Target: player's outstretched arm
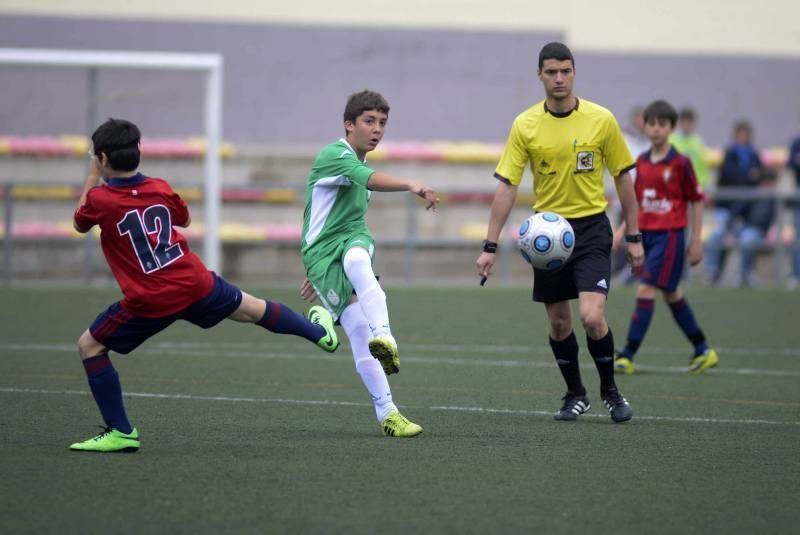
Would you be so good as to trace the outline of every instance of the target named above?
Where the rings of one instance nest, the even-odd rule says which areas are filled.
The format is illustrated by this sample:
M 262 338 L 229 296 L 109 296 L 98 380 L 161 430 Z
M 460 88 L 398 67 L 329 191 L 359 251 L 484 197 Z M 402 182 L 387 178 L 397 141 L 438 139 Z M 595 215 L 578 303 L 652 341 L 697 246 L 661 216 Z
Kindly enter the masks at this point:
M 399 178 L 380 172 L 374 172 L 370 177 L 367 184 L 367 188 L 371 190 L 388 192 L 401 191 L 409 191 L 422 198 L 426 201 L 426 209 L 435 209 L 439 199 L 434 189 L 418 182 Z
M 502 229 L 507 220 L 515 201 L 518 189 L 517 186 L 512 185 L 505 182 L 499 182 L 496 188 L 491 207 L 489 223 L 487 234 L 487 242 L 497 243 L 499 239 Z M 490 276 L 493 265 L 496 259 L 496 253 L 483 251 L 480 255 L 476 262 L 479 275 L 486 278 Z

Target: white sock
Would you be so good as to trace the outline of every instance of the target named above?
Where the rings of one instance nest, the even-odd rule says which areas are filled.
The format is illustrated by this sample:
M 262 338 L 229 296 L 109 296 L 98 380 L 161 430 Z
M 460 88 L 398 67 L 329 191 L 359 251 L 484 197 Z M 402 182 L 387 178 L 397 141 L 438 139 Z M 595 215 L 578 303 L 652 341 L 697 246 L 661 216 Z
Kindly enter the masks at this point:
M 386 297 L 376 278 L 372 269 L 371 259 L 368 252 L 360 247 L 353 247 L 347 251 L 343 259 L 343 267 L 346 275 L 353 286 L 358 298 L 358 302 L 364 315 L 368 320 L 373 336 L 384 334 L 391 334 Z
M 379 361 L 370 354 L 368 344 L 371 334 L 368 322 L 357 302 L 346 307 L 340 316 L 339 320 L 349 340 L 354 358 L 356 370 L 372 399 L 378 421 L 382 422 L 392 411 L 397 409 L 392 400 L 392 393 L 385 373 Z

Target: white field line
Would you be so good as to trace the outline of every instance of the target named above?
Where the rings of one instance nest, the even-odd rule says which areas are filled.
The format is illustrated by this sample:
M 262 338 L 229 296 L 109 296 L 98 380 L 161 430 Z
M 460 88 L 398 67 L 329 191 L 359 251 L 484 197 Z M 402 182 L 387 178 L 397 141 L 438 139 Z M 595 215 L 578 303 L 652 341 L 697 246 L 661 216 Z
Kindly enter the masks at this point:
M 533 354 L 550 354 L 550 348 L 545 346 L 509 345 L 495 345 L 421 344 L 413 344 L 401 343 L 401 349 L 420 352 L 425 351 L 440 353 L 455 353 L 516 354 L 520 355 Z M 226 349 L 251 349 L 255 350 L 292 348 L 297 349 L 303 344 L 282 342 L 268 343 L 236 342 L 211 343 L 202 342 L 159 342 L 152 345 L 165 349 L 175 348 L 180 349 L 209 349 L 213 348 Z M 740 347 L 713 346 L 722 355 L 762 357 L 800 357 L 800 346 L 791 348 Z M 32 349 L 76 351 L 76 343 L 60 344 L 18 343 L 0 343 L 0 349 L 23 350 Z M 688 362 L 691 351 L 688 342 L 668 347 L 644 345 L 643 351 L 654 354 L 674 354 L 686 356 Z M 346 340 L 342 340 L 342 348 L 348 347 Z
M 252 403 L 335 406 L 371 407 L 371 404 L 355 402 L 324 400 L 301 400 L 278 398 L 264 398 L 213 396 L 202 396 L 186 394 L 166 394 L 135 392 L 124 392 L 125 397 L 204 401 L 215 401 L 237 403 Z M 635 415 L 633 420 L 660 421 L 666 421 L 688 423 L 754 425 L 787 425 L 791 426 L 800 425 L 799 421 L 778 421 L 755 419 L 728 419 L 685 417 L 653 416 L 645 416 Z M 426 407 L 406 406 L 414 410 L 421 410 L 463 412 L 518 415 L 523 416 L 543 416 L 552 417 L 553 411 L 504 409 L 477 407 L 449 406 L 432 406 Z M 54 390 L 13 388 L 0 388 L 0 393 L 86 396 L 90 395 L 88 391 Z M 582 418 L 590 417 L 597 418 L 608 418 L 607 414 L 584 414 Z
M 432 352 L 455 353 L 517 354 L 521 355 L 532 354 L 545 354 L 550 355 L 551 351 L 548 346 L 506 345 L 476 345 L 440 344 L 411 344 L 401 343 L 401 349 L 421 352 L 426 351 Z M 800 357 L 800 347 L 792 348 L 736 347 L 714 346 L 718 353 L 725 355 L 747 356 Z M 645 345 L 643 350 L 649 353 L 684 355 L 688 362 L 691 351 L 690 345 L 686 342 L 676 346 L 664 347 Z M 289 347 L 297 348 L 297 344 L 232 342 L 223 344 L 226 347 L 244 349 L 275 349 Z M 209 348 L 210 344 L 203 342 L 161 342 L 158 347 L 171 348 Z M 347 343 L 343 340 L 343 347 L 347 347 Z
M 201 342 L 179 343 L 167 343 L 155 344 L 136 351 L 147 354 L 159 354 L 194 357 L 208 357 L 235 358 L 327 361 L 336 360 L 351 360 L 344 345 L 336 355 L 325 354 L 313 348 L 310 353 L 300 352 L 279 351 L 282 347 L 297 351 L 302 346 L 294 345 L 238 343 L 210 344 Z M 403 362 L 438 365 L 502 367 L 549 368 L 555 367 L 554 361 L 537 361 L 526 359 L 496 359 L 464 358 L 430 355 L 411 355 L 403 354 L 402 358 Z M 800 377 L 800 370 L 769 369 L 757 368 L 729 368 L 724 365 L 725 350 L 720 350 L 723 360 L 720 366 L 704 373 L 712 374 L 787 377 Z M 0 350 L 56 352 L 76 352 L 75 346 L 68 344 L 23 344 L 7 343 L 0 345 Z M 511 353 L 524 355 L 533 353 L 549 355 L 550 349 L 521 346 L 500 346 L 499 350 L 494 346 L 480 346 L 486 354 Z M 662 366 L 637 363 L 637 371 L 684 374 L 688 371 L 685 366 Z M 401 346 L 401 350 L 406 349 L 413 351 L 418 349 L 451 348 L 453 346 L 425 346 L 409 344 Z M 518 347 L 521 351 L 511 351 L 511 347 Z

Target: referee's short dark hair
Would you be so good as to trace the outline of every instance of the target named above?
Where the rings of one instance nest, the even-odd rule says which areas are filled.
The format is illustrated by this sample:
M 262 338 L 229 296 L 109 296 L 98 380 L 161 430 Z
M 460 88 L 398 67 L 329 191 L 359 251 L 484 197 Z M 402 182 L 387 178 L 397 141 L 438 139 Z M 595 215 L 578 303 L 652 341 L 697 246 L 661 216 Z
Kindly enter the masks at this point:
M 660 119 L 669 121 L 672 128 L 674 128 L 677 122 L 678 114 L 675 108 L 665 100 L 657 100 L 652 102 L 645 108 L 643 116 L 645 123 Z
M 541 69 L 545 60 L 550 59 L 554 59 L 560 61 L 570 60 L 574 68 L 575 65 L 574 58 L 569 48 L 561 42 L 552 42 L 547 44 L 541 49 L 538 60 L 538 68 Z

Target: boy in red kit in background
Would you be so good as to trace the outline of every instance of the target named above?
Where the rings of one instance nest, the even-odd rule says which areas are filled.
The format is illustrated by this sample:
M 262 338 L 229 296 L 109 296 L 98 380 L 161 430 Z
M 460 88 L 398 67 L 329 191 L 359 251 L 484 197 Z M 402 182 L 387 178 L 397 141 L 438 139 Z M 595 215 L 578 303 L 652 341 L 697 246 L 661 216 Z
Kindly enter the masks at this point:
M 676 151 L 669 143 L 669 136 L 674 130 L 677 120 L 677 111 L 667 101 L 659 100 L 647 106 L 644 113 L 645 125 L 644 130 L 652 145 L 650 149 L 637 157 L 634 188 L 639 206 L 639 227 L 642 233 L 645 256 L 645 264 L 636 293 L 636 307 L 631 318 L 626 345 L 616 356 L 614 366 L 617 372 L 632 374 L 635 370 L 634 357 L 645 336 L 653 315 L 656 292 L 660 290 L 672 313 L 674 319 L 694 349 L 688 370 L 696 375 L 718 364 L 719 359 L 715 350 L 709 347 L 679 284 L 684 264 L 685 249 L 691 266 L 697 265 L 703 258 L 701 232 L 703 213 L 703 193 L 698 183 L 690 160 Z M 688 225 L 687 210 L 690 206 L 692 214 L 692 229 L 688 247 L 685 248 L 685 230 Z M 624 222 L 616 231 L 614 243 L 617 247 L 626 230 Z

